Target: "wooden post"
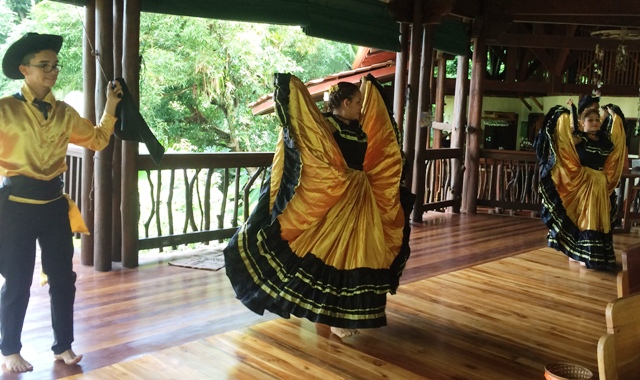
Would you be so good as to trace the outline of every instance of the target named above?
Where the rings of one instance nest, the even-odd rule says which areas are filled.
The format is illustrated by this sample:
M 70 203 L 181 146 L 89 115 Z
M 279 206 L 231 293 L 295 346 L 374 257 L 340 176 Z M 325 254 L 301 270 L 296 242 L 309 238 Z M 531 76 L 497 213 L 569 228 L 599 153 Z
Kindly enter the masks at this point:
M 433 25 L 427 25 L 422 27 L 422 46 L 420 68 L 420 74 L 418 92 L 418 108 L 416 114 L 416 119 L 417 137 L 415 146 L 416 152 L 416 156 L 414 170 L 414 192 L 416 195 L 416 203 L 414 206 L 412 220 L 416 222 L 422 222 L 423 211 L 422 209 L 425 202 L 425 180 L 426 176 L 425 151 L 428 147 L 429 135 L 429 126 L 422 126 L 422 116 L 423 112 L 431 112 L 432 105 L 430 85 L 432 74 L 433 48 Z
M 122 263 L 124 267 L 133 268 L 138 266 L 138 225 L 139 211 L 137 175 L 138 142 L 123 141 L 122 154 L 122 178 L 121 182 L 122 196 Z M 134 100 L 138 103 L 139 97 L 139 67 L 140 63 L 139 52 L 140 19 L 141 5 L 141 0 L 125 0 L 125 20 L 124 25 L 126 38 L 123 45 L 123 76 Z
M 85 8 L 85 34 L 83 40 L 83 73 L 84 107 L 83 116 L 96 124 L 95 101 L 95 74 L 97 71 L 93 48 L 95 45 L 95 0 L 89 0 Z M 91 234 L 81 236 L 81 265 L 91 266 L 95 263 L 93 259 L 94 253 L 93 247 L 94 241 L 93 237 L 94 223 L 94 208 L 93 195 L 94 185 L 93 181 L 94 175 L 94 151 L 85 148 L 83 152 L 81 209 L 83 218 Z
M 111 207 L 113 143 L 113 138 L 108 147 L 96 153 L 95 168 L 95 221 L 94 244 L 94 268 L 99 271 L 110 271 L 112 267 L 112 239 L 111 235 L 112 229 L 112 205 Z M 113 78 L 113 52 L 112 48 L 113 38 L 113 25 L 112 2 L 107 0 L 96 0 L 96 53 L 99 64 L 96 73 L 96 115 L 102 115 L 104 110 L 106 95 L 105 91 L 109 80 Z
M 432 85 L 433 71 L 433 60 L 434 56 L 433 43 L 433 39 L 434 25 L 431 24 L 423 26 L 423 33 L 420 74 L 420 85 L 418 98 L 419 110 L 418 116 L 417 118 L 418 128 L 423 128 L 422 123 L 422 113 L 425 112 L 432 113 L 433 98 L 431 89 Z M 419 145 L 423 149 L 429 149 L 430 133 L 430 126 L 425 126 L 425 141 Z
M 112 223 L 112 253 L 111 257 L 112 261 L 122 261 L 122 256 L 121 250 L 122 240 L 121 212 L 120 209 L 122 196 L 121 192 L 122 160 L 122 140 L 114 135 L 114 145 L 112 167 Z M 123 13 L 123 0 L 114 0 L 113 7 L 114 24 L 113 36 L 114 78 L 122 77 Z
M 396 54 L 394 89 L 394 114 L 398 129 L 403 130 L 404 113 L 405 109 L 407 89 L 407 67 L 409 43 L 409 23 L 400 23 L 400 39 L 401 51 Z
M 467 100 L 467 89 L 469 60 L 467 56 L 457 56 L 458 62 L 452 120 L 451 143 L 451 148 L 463 148 L 463 143 L 465 135 L 465 131 Z M 464 168 L 460 159 L 454 159 L 452 163 L 452 195 L 453 199 L 461 199 L 462 195 L 463 172 Z M 460 203 L 452 206 L 452 212 L 456 213 L 460 213 Z
M 404 184 L 416 194 L 415 184 L 413 179 L 415 178 L 414 166 L 416 147 L 416 125 L 418 106 L 418 97 L 420 66 L 420 56 L 422 27 L 421 23 L 422 19 L 422 1 L 414 1 L 414 7 L 413 20 L 411 28 L 411 39 L 409 63 L 409 81 L 407 101 L 405 109 L 404 142 L 404 150 L 406 159 L 405 172 L 406 180 Z M 416 205 L 423 201 L 416 198 Z M 416 213 L 414 207 L 414 217 Z
M 477 212 L 477 201 L 479 173 L 480 139 L 482 135 L 481 125 L 482 117 L 483 85 L 483 79 L 486 69 L 486 62 L 487 48 L 483 36 L 478 36 L 474 40 L 472 71 L 472 76 L 470 85 L 468 126 L 467 135 L 467 143 L 465 161 L 465 168 L 463 186 L 463 201 L 462 208 L 463 212 L 474 214 Z
M 436 104 L 435 110 L 434 121 L 439 122 L 444 122 L 445 90 L 446 66 L 446 57 L 442 52 L 438 52 L 438 73 L 436 89 L 435 106 Z M 442 134 L 441 130 L 437 129 L 433 131 L 433 139 L 432 146 L 434 149 L 441 148 L 441 142 Z

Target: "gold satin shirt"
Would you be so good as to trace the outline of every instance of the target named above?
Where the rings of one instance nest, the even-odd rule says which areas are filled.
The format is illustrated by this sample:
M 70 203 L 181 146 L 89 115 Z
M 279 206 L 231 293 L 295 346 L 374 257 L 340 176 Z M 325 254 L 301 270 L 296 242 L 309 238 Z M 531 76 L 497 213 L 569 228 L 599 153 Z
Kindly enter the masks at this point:
M 0 99 L 0 176 L 8 177 L 18 175 L 22 175 L 40 180 L 50 180 L 61 174 L 67 170 L 66 159 L 67 145 L 73 143 L 94 150 L 103 150 L 109 143 L 117 117 L 104 113 L 98 126 L 94 126 L 92 122 L 80 116 L 77 111 L 63 101 L 57 101 L 51 91 L 43 100 L 53 106 L 46 121 L 41 111 L 32 103 L 34 96 L 29 86 L 25 82 L 21 89 L 26 102 L 11 96 Z

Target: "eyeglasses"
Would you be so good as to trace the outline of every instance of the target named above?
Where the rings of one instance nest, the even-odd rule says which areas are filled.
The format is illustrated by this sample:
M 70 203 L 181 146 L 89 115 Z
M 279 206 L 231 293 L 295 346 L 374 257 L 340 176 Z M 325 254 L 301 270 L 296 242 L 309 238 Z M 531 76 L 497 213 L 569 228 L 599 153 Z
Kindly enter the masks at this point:
M 46 73 L 49 73 L 55 70 L 59 72 L 63 67 L 62 65 L 57 64 L 53 65 L 44 63 L 46 64 L 40 64 L 34 65 L 28 64 L 24 66 L 28 66 L 37 67 L 41 69 Z

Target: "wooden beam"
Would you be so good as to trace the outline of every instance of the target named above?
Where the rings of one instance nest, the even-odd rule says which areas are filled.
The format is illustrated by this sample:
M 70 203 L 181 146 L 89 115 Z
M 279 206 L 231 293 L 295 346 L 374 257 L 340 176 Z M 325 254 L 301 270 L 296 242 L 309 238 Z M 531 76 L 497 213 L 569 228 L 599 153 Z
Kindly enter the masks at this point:
M 520 58 L 520 62 L 518 74 L 518 81 L 521 82 L 525 82 L 527 79 L 529 74 L 530 62 L 532 59 L 532 53 L 529 49 L 525 49 L 524 53 Z
M 555 74 L 559 77 L 565 70 L 565 64 L 568 57 L 570 53 L 570 48 L 564 48 L 559 51 L 557 56 L 555 70 Z M 577 29 L 577 25 L 568 25 L 566 28 L 566 37 L 574 37 Z
M 619 17 L 640 16 L 640 4 L 635 0 L 619 0 L 612 2 L 583 2 L 576 6 L 575 2 L 560 2 L 556 0 L 542 0 L 525 2 L 508 0 L 498 0 L 490 2 L 489 7 L 493 12 L 507 14 L 514 17 L 523 16 L 577 16 L 586 17 L 590 16 L 607 17 Z
M 417 21 L 423 25 L 440 23 L 443 17 L 451 13 L 454 5 L 454 0 L 430 0 L 427 7 L 421 4 L 420 7 L 424 9 L 421 12 L 420 19 L 416 21 L 415 10 L 416 5 L 414 0 L 395 0 L 388 3 L 387 10 L 393 19 L 402 23 L 411 23 Z M 464 1 L 468 3 L 474 2 L 471 0 Z M 422 4 L 427 2 L 421 1 Z
M 531 99 L 541 111 L 544 109 L 542 104 L 533 96 L 530 96 Z
M 93 46 L 95 46 L 95 0 L 88 2 L 85 8 L 85 23 L 86 27 L 83 42 L 83 71 L 84 109 L 83 116 L 88 119 L 96 123 L 95 103 L 96 81 L 96 60 L 94 56 Z M 94 168 L 94 162 L 95 152 L 85 148 L 83 152 L 81 210 L 83 218 L 90 232 L 94 231 L 94 202 L 91 193 L 93 190 Z M 94 242 L 93 235 L 82 234 L 81 239 L 81 265 L 93 266 L 94 261 Z
M 482 117 L 482 107 L 485 81 L 484 79 L 486 70 L 487 48 L 482 37 L 482 33 L 480 33 L 480 38 L 474 39 L 473 52 L 472 74 L 469 97 L 468 125 L 465 161 L 465 168 L 463 184 L 462 206 L 463 212 L 473 214 L 477 213 L 477 202 L 479 175 L 480 141 L 482 137 L 481 121 Z
M 530 104 L 521 96 L 520 95 L 519 99 L 525 106 L 529 111 L 532 111 L 532 108 Z
M 564 15 L 560 16 L 554 15 L 528 15 L 524 16 L 518 16 L 512 19 L 513 22 L 522 23 L 540 23 L 551 24 L 574 25 L 581 25 L 602 27 L 609 28 L 607 27 L 616 28 L 627 27 L 631 28 L 640 27 L 640 17 L 636 16 L 588 16 Z
M 468 86 L 469 82 L 467 78 L 469 65 L 469 58 L 466 56 L 458 56 L 457 75 L 455 81 L 455 88 L 452 121 L 451 144 L 451 148 L 460 148 L 464 146 L 464 139 L 466 135 L 464 127 L 467 119 L 466 115 Z M 451 197 L 455 199 L 462 200 L 463 177 L 464 173 L 463 159 L 454 159 L 452 163 L 452 174 Z M 453 213 L 460 213 L 461 202 L 457 202 L 452 208 Z
M 123 140 L 114 135 L 113 139 L 114 145 L 112 167 L 112 196 L 111 194 L 112 216 L 112 247 L 111 260 L 117 262 L 122 262 L 122 217 L 121 213 L 122 191 L 121 187 L 122 175 L 122 148 Z M 122 78 L 123 43 L 123 34 L 124 0 L 113 0 L 113 42 L 114 78 Z
M 138 199 L 138 171 L 137 166 L 139 155 L 139 146 L 138 142 L 123 141 L 122 152 L 122 177 L 121 181 L 122 201 L 122 240 L 121 244 L 122 258 L 122 265 L 127 268 L 137 267 L 139 262 L 138 225 L 140 210 Z M 140 20 L 141 0 L 127 0 L 125 4 L 124 16 L 123 59 L 123 76 L 135 102 L 139 104 L 140 57 L 139 53 L 140 37 Z
M 555 69 L 555 62 L 544 49 L 538 48 L 535 48 L 531 49 L 532 52 L 538 59 L 548 72 L 553 73 Z
M 420 81 L 421 52 L 423 28 L 421 22 L 424 5 L 422 1 L 414 1 L 413 12 L 413 18 L 411 28 L 410 51 L 409 60 L 408 83 L 409 88 L 405 110 L 404 134 L 403 149 L 406 158 L 405 165 L 405 185 L 416 194 L 414 183 L 415 173 L 416 146 L 417 134 L 417 122 L 419 111 L 419 105 L 418 100 Z M 417 199 L 415 205 L 420 205 L 423 200 Z M 413 217 L 415 217 L 417 213 L 414 207 Z M 422 215 L 418 215 L 417 220 L 421 220 Z
M 434 28 L 431 26 L 423 26 L 422 43 L 419 86 L 418 92 L 418 105 L 417 128 L 422 127 L 422 118 L 423 112 L 431 113 L 432 105 L 436 96 L 433 93 L 432 83 L 434 74 L 434 56 L 436 52 L 433 47 L 433 32 Z M 426 133 L 424 137 L 428 140 L 423 144 L 418 144 L 423 148 L 430 146 L 430 133 Z M 417 158 L 416 162 L 423 162 L 425 161 Z M 419 151 L 415 154 L 420 155 Z M 419 149 L 417 144 L 416 149 Z
M 550 73 L 554 73 L 555 65 L 555 61 L 552 59 L 544 48 L 531 48 L 532 52 L 538 59 L 546 69 L 546 71 Z M 544 25 L 540 24 L 534 24 L 533 29 L 533 34 L 536 38 L 540 36 L 544 35 Z
M 562 84 L 553 90 L 551 83 L 534 82 L 530 81 L 518 82 L 508 82 L 497 80 L 485 80 L 483 81 L 484 95 L 505 96 L 513 97 L 525 95 L 526 96 L 542 96 L 572 94 L 583 94 L 592 92 L 593 86 L 589 84 Z M 606 96 L 638 97 L 638 86 L 605 85 L 602 90 Z M 446 79 L 445 84 L 445 95 L 453 95 L 456 83 L 456 79 Z
M 394 83 L 394 102 L 393 106 L 394 116 L 396 120 L 398 130 L 403 130 L 404 120 L 405 104 L 406 100 L 408 75 L 407 68 L 409 53 L 409 24 L 405 23 L 400 23 L 400 42 L 401 48 L 400 52 L 396 53 L 396 61 Z
M 95 168 L 95 219 L 94 242 L 94 268 L 99 271 L 110 271 L 112 267 L 112 203 L 111 199 L 112 185 L 112 165 L 114 144 L 112 139 L 108 147 L 96 153 Z M 114 73 L 113 46 L 113 6 L 111 1 L 103 0 L 96 0 L 96 36 L 95 45 L 99 67 L 96 73 L 96 115 L 103 115 L 106 98 L 105 88 L 109 79 L 113 78 Z
M 139 156 L 136 169 L 140 171 L 155 170 L 166 170 L 207 169 L 211 167 L 211 162 L 215 162 L 216 168 L 230 168 L 245 167 L 270 166 L 273 160 L 273 152 L 226 152 L 224 153 L 195 153 L 186 155 L 178 153 L 166 153 L 159 165 L 156 165 L 151 156 L 147 154 Z
M 476 18 L 478 14 L 480 14 L 482 10 L 482 3 L 476 0 L 455 0 L 450 13 L 453 15 L 466 18 Z
M 437 122 L 444 122 L 445 95 L 444 90 L 446 75 L 446 58 L 441 54 L 439 54 L 438 61 L 438 73 L 436 91 L 436 96 L 435 103 L 436 105 L 434 119 Z M 441 130 L 437 129 L 433 133 L 434 138 L 432 144 L 432 148 L 436 149 L 441 147 L 441 139 L 442 135 Z
M 505 65 L 506 77 L 506 82 L 515 82 L 517 73 L 517 55 L 519 49 L 515 47 L 507 47 L 507 57 Z
M 487 38 L 487 46 L 494 46 L 521 47 L 532 49 L 536 48 L 545 49 L 560 49 L 583 50 L 594 50 L 596 45 L 599 44 L 603 50 L 616 51 L 621 41 L 588 37 L 570 37 L 558 35 L 509 34 L 504 34 L 497 36 L 491 36 Z M 625 41 L 624 44 L 628 52 L 633 51 L 640 51 L 640 41 Z

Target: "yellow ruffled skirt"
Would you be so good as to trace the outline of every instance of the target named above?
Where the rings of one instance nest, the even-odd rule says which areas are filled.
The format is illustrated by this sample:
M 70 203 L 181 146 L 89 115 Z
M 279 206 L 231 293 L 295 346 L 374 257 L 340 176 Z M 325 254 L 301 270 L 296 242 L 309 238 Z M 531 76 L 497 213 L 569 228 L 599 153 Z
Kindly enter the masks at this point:
M 275 153 L 270 178 L 252 215 L 238 231 L 225 250 L 226 270 L 238 297 L 247 307 L 261 315 L 266 309 L 283 317 L 293 315 L 337 327 L 350 328 L 378 327 L 386 324 L 385 312 L 386 294 L 395 292 L 409 253 L 408 239 L 409 231 L 408 214 L 413 202 L 412 195 L 401 186 L 402 160 L 399 135 L 374 79 L 365 82 L 362 126 L 369 139 L 362 172 L 348 167 L 324 117 L 320 112 L 303 84 L 293 76 L 279 73 L 276 77 L 276 99 L 283 128 Z
M 581 164 L 572 136 L 573 124 L 571 112 L 563 107 L 556 107 L 547 114 L 548 121 L 537 138 L 536 146 L 540 167 L 540 191 L 543 205 L 542 212 L 542 220 L 549 228 L 548 245 L 562 252 L 570 258 L 583 262 L 589 268 L 615 270 L 616 266 L 612 235 L 612 223 L 616 220 L 617 214 L 615 189 L 619 181 L 625 161 L 625 133 L 620 117 L 616 116 L 608 120 L 609 125 L 601 127 L 610 129 L 609 135 L 614 148 L 607 158 L 603 170 L 597 170 Z

